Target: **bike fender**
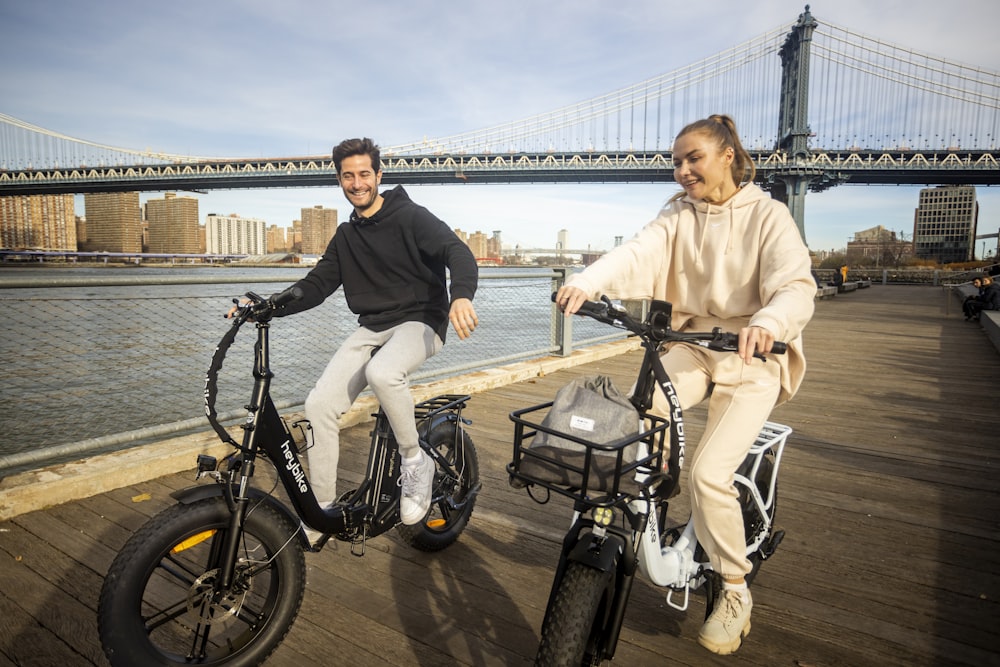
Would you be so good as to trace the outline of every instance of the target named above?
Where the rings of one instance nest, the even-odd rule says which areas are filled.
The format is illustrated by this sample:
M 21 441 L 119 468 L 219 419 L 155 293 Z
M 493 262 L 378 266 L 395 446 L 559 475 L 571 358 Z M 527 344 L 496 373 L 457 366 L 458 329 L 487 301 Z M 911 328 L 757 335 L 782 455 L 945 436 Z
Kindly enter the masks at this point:
M 460 422 L 458 417 L 455 413 L 445 412 L 434 416 L 420 423 L 418 427 L 420 436 L 426 439 L 433 430 L 442 423 L 453 422 Z
M 215 497 L 222 497 L 226 494 L 223 484 L 202 484 L 171 492 L 171 497 L 183 504 L 190 504 L 205 499 Z M 263 501 L 286 514 L 295 526 L 302 522 L 300 518 L 287 506 L 272 496 L 259 489 L 251 487 L 247 491 L 248 497 L 254 501 Z M 237 493 L 237 487 L 233 485 L 233 494 Z
M 567 556 L 567 560 L 579 563 L 603 572 L 610 572 L 614 570 L 619 559 L 625 549 L 625 541 L 619 536 L 610 533 L 600 544 L 593 539 L 580 541 L 575 544 Z

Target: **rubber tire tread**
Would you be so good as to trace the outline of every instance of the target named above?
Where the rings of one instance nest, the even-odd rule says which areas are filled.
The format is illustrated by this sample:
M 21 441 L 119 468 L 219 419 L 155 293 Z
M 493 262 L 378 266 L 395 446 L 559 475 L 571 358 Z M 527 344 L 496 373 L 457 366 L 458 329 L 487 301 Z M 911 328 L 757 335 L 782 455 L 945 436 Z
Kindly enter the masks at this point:
M 549 610 L 543 622 L 540 643 L 535 661 L 537 667 L 576 667 L 582 664 L 599 664 L 603 656 L 585 656 L 594 630 L 595 623 L 602 608 L 602 601 L 608 588 L 608 579 L 613 575 L 576 562 L 569 562 Z M 603 653 L 604 642 L 600 640 L 598 644 Z
M 306 569 L 304 555 L 298 540 L 289 538 L 299 529 L 286 514 L 265 503 L 255 506 L 247 515 L 244 531 L 254 536 L 273 554 L 281 550 L 273 562 L 281 587 L 271 611 L 271 618 L 263 632 L 236 655 L 206 663 L 196 663 L 170 659 L 162 654 L 147 639 L 141 618 L 136 614 L 149 579 L 163 556 L 171 547 L 187 537 L 212 528 L 226 528 L 231 516 L 223 497 L 210 497 L 188 504 L 174 504 L 153 517 L 128 540 L 110 567 L 101 590 L 98 609 L 98 627 L 102 645 L 112 667 L 171 667 L 177 665 L 206 664 L 239 667 L 262 664 L 287 635 L 299 611 L 306 586 Z

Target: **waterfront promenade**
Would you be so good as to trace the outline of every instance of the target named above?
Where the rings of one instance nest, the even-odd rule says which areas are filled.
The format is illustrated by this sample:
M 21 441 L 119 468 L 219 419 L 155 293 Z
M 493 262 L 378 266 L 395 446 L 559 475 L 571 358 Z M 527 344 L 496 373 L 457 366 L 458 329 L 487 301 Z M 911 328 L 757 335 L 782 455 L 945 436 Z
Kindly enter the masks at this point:
M 635 586 L 614 665 L 743 665 L 817 667 L 840 665 L 1000 665 L 1000 483 L 996 418 L 1000 357 L 978 324 L 964 322 L 957 303 L 940 287 L 877 286 L 819 301 L 805 339 L 810 368 L 799 395 L 772 417 L 795 428 L 783 461 L 776 518 L 788 535 L 755 582 L 753 630 L 737 655 L 724 658 L 709 654 L 695 642 L 705 605 L 699 596 L 685 615 L 666 607 L 663 593 L 640 578 Z M 534 653 L 560 539 L 570 513 L 561 499 L 541 507 L 507 485 L 504 467 L 510 456 L 511 410 L 547 400 L 572 377 L 604 372 L 626 387 L 639 360 L 636 351 L 476 393 L 466 414 L 474 421 L 468 429 L 478 448 L 484 487 L 469 527 L 456 545 L 436 555 L 414 551 L 390 533 L 369 543 L 366 556 L 355 559 L 343 545 L 307 557 L 309 586 L 297 624 L 267 665 L 528 665 Z M 96 633 L 96 602 L 103 575 L 121 544 L 152 514 L 170 504 L 169 491 L 192 483 L 192 473 L 172 474 L 0 521 L 0 615 L 0 665 L 105 665 Z M 346 430 L 341 478 L 358 479 L 366 448 L 368 425 Z M 695 409 L 687 426 L 695 437 L 703 413 Z

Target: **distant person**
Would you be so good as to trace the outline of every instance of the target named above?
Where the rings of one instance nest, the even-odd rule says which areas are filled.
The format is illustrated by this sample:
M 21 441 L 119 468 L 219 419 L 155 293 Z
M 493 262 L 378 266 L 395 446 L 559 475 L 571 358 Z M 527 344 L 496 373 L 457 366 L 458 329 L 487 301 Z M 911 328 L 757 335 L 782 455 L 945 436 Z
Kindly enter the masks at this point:
M 674 180 L 683 188 L 634 238 L 604 255 L 585 270 L 572 276 L 556 295 L 557 305 L 568 315 L 577 312 L 584 301 L 605 294 L 612 298 L 660 299 L 673 303 L 673 329 L 709 330 L 716 326 L 739 333 L 738 355 L 685 344 L 671 345 L 661 357 L 684 410 L 708 399 L 707 422 L 688 469 L 694 530 L 714 569 L 723 579 L 724 590 L 698 635 L 699 644 L 718 654 L 734 653 L 749 630 L 752 600 L 745 578 L 752 568 L 746 557 L 746 537 L 734 477 L 775 405 L 792 397 L 802 380 L 805 369 L 801 332 L 814 313 L 816 289 L 809 254 L 789 209 L 753 184 L 754 164 L 729 116 L 714 115 L 685 126 L 673 143 Z M 788 341 L 788 354 L 770 357 L 766 363 L 753 355 L 769 353 L 775 340 Z M 652 411 L 670 417 L 665 394 L 657 389 Z
M 980 298 L 970 303 L 971 316 L 966 317 L 967 320 L 976 321 L 980 320 L 981 311 L 985 310 L 989 310 L 993 311 L 1000 310 L 1000 284 L 998 284 L 989 276 L 982 277 L 982 292 Z
M 823 287 L 823 283 L 815 269 L 813 269 L 812 271 L 811 269 L 811 274 L 818 288 Z
M 317 500 L 324 507 L 336 501 L 337 470 L 339 459 L 339 420 L 366 386 L 370 386 L 387 416 L 399 445 L 401 482 L 400 519 L 405 524 L 419 523 L 428 512 L 435 469 L 434 462 L 419 446 L 408 376 L 443 346 L 449 320 L 460 339 L 468 338 L 479 323 L 472 301 L 478 284 L 478 268 L 472 252 L 445 223 L 411 200 L 401 185 L 379 194 L 382 176 L 379 147 L 368 138 L 344 140 L 331 152 L 340 187 L 353 209 L 348 221 L 340 225 L 317 264 L 297 283 L 304 297 L 275 312 L 280 317 L 316 307 L 342 286 L 349 309 L 359 316 L 360 327 L 343 342 L 305 400 L 305 413 L 314 431 L 314 445 L 308 450 L 309 472 Z M 315 530 L 305 529 L 311 544 L 321 535 Z M 446 272 L 450 270 L 450 294 Z
M 846 283 L 848 278 L 848 266 L 845 264 L 840 267 L 841 282 L 840 284 Z
M 982 278 L 976 278 L 971 282 L 976 291 L 974 294 L 968 296 L 963 300 L 962 307 L 966 322 L 967 321 L 971 320 L 978 310 L 974 310 L 974 303 L 981 300 L 983 292 Z
M 830 285 L 834 286 L 838 288 L 843 285 L 844 279 L 844 273 L 839 269 L 834 272 Z

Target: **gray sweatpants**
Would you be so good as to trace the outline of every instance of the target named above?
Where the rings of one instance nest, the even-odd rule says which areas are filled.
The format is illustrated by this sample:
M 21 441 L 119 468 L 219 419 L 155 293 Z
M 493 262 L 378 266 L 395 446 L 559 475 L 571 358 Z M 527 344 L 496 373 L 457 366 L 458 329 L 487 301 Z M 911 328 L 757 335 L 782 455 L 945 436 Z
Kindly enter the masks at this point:
M 339 420 L 349 409 L 366 386 L 370 386 L 386 414 L 398 442 L 401 455 L 411 457 L 417 455 L 418 439 L 414 417 L 414 402 L 409 389 L 408 375 L 441 349 L 443 342 L 432 328 L 420 322 L 407 322 L 379 333 L 362 327 L 348 337 L 334 355 L 305 401 L 305 414 L 313 429 L 314 445 L 308 450 L 309 472 L 317 500 L 324 505 L 336 500 L 337 469 L 339 458 Z M 378 347 L 382 347 L 374 357 L 371 352 Z

